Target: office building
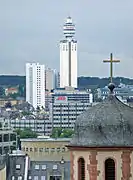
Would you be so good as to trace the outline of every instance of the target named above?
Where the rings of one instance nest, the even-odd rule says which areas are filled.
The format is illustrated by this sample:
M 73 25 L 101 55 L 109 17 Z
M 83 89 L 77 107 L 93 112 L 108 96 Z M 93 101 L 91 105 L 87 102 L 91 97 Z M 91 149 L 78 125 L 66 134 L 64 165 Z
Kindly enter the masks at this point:
M 92 95 L 90 92 L 86 91 L 80 91 L 77 89 L 71 87 L 67 87 L 65 88 L 55 89 L 53 94 L 51 94 L 52 97 L 49 109 L 50 113 L 49 116 L 50 120 L 52 123 L 52 127 L 55 128 L 59 128 L 57 127 L 72 129 L 74 128 L 74 125 L 77 118 L 80 114 L 91 106 L 92 106 L 93 99 L 92 101 Z
M 52 123 L 49 119 L 49 115 L 46 115 L 45 119 L 24 119 L 26 118 L 22 119 L 11 119 L 10 121 L 11 127 L 15 129 L 19 129 L 23 130 L 27 128 L 31 129 L 31 130 L 39 135 L 51 135 L 52 129 Z
M 63 88 L 67 86 L 69 86 L 77 88 L 77 42 L 74 38 L 75 32 L 75 25 L 74 25 L 71 17 L 68 17 L 64 25 L 63 30 L 64 36 L 65 36 L 63 40 L 60 41 L 60 87 Z
M 38 64 L 40 63 L 27 63 L 26 66 L 26 101 L 33 105 L 34 108 L 37 108 L 37 106 L 42 107 L 42 106 L 45 107 L 45 66 L 43 65 Z

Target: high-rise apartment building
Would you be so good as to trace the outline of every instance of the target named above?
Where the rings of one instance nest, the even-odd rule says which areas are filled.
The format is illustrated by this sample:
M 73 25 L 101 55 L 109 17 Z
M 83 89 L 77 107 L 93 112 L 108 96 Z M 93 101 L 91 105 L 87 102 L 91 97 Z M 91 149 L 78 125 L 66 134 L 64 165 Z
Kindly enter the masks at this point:
M 55 69 L 47 68 L 45 70 L 45 89 L 49 91 L 49 92 L 54 89 L 55 89 L 60 86 L 57 85 L 59 84 L 58 81 L 58 73 Z
M 34 108 L 38 107 L 36 106 L 43 107 L 41 106 L 45 107 L 45 66 L 43 65 L 38 64 L 40 63 L 27 63 L 26 66 L 26 101 L 33 105 Z
M 77 88 L 77 42 L 78 41 L 74 40 L 75 28 L 75 26 L 72 21 L 71 17 L 68 17 L 65 24 L 64 23 L 63 32 L 65 37 L 64 39 L 60 41 L 60 87 L 62 88 L 70 86 L 76 88 Z

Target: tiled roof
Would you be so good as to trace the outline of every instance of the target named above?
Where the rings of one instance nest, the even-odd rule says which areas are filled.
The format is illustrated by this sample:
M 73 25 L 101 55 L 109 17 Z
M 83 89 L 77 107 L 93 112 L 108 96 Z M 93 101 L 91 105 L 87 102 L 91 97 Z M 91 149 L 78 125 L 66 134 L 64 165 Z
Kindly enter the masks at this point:
M 101 147 L 106 146 L 114 146 L 112 147 L 123 146 L 127 147 L 132 146 L 133 148 L 133 108 L 130 107 L 124 104 L 113 94 L 109 94 L 108 98 L 106 99 L 102 102 L 90 108 L 78 117 L 78 118 L 75 124 L 75 133 L 71 141 L 70 145 L 77 146 Z

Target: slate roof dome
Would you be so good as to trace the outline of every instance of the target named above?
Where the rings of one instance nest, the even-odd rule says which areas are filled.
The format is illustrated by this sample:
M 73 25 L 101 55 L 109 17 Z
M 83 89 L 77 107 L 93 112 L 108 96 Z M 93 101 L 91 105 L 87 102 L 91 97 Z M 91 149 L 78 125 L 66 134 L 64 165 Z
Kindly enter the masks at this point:
M 114 95 L 113 90 L 115 88 L 114 84 L 110 84 L 109 86 L 110 92 L 107 99 L 106 99 L 102 102 L 90 108 L 78 117 L 77 121 L 75 123 L 75 132 L 73 137 L 70 143 L 70 146 L 74 146 L 95 147 L 133 147 L 133 108 L 129 107 L 129 106 L 124 104 Z

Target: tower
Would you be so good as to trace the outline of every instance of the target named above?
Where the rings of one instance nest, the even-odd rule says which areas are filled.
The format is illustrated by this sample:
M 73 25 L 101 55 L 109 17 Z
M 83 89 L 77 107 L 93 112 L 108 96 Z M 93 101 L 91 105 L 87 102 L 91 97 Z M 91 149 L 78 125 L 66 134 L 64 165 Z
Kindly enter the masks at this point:
M 37 108 L 37 106 L 42 107 L 42 106 L 45 107 L 45 66 L 43 65 L 38 64 L 40 63 L 26 63 L 26 101 L 33 105 L 34 108 Z
M 77 42 L 78 41 L 74 40 L 75 30 L 75 25 L 74 25 L 71 17 L 68 17 L 63 27 L 64 39 L 60 41 L 60 87 L 62 88 L 68 86 L 74 87 L 77 88 Z

